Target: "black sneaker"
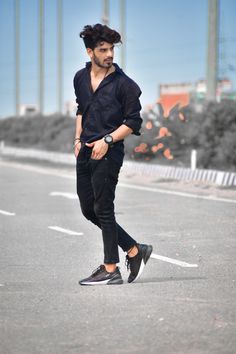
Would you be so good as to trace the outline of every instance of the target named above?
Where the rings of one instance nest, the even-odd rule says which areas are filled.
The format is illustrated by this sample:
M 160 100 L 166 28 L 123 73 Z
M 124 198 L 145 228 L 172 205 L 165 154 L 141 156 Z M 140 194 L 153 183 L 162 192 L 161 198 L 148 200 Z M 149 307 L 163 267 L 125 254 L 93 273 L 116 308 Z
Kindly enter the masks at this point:
M 123 282 L 120 272 L 119 268 L 117 266 L 115 271 L 113 272 L 107 272 L 105 267 L 104 265 L 100 265 L 97 269 L 93 271 L 92 275 L 89 277 L 79 281 L 80 286 L 81 285 L 107 285 L 122 284 Z
M 138 244 L 135 246 L 138 248 L 138 252 L 136 256 L 132 257 L 126 256 L 126 261 L 127 269 L 130 269 L 130 274 L 128 278 L 128 283 L 129 283 L 133 282 L 139 278 L 143 271 L 144 267 L 149 259 L 153 249 L 152 245 Z

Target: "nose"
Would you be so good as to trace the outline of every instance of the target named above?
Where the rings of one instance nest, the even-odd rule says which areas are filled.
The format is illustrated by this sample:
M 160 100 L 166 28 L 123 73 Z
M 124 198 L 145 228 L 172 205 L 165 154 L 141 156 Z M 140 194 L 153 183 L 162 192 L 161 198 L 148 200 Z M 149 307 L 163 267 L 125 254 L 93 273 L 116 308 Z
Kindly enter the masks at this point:
M 110 49 L 108 52 L 108 56 L 111 57 L 113 57 L 113 49 Z

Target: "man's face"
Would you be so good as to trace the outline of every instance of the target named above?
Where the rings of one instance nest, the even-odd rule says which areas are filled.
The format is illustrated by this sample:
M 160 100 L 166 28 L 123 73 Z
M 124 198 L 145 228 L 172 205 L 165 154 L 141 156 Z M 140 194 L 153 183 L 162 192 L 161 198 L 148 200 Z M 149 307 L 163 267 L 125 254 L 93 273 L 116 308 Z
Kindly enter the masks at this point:
M 100 42 L 97 47 L 94 48 L 94 50 L 90 49 L 88 49 L 88 53 L 90 56 L 91 60 L 93 60 L 96 65 L 102 68 L 107 68 L 111 67 L 113 63 L 114 51 L 114 45 L 106 42 Z

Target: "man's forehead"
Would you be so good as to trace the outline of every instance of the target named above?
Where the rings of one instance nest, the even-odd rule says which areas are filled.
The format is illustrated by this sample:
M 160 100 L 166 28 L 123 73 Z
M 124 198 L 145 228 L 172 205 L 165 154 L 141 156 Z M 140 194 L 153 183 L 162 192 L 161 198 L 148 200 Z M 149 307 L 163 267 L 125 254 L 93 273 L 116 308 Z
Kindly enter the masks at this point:
M 96 47 L 99 48 L 110 48 L 114 46 L 114 44 L 103 41 L 102 41 L 98 43 Z

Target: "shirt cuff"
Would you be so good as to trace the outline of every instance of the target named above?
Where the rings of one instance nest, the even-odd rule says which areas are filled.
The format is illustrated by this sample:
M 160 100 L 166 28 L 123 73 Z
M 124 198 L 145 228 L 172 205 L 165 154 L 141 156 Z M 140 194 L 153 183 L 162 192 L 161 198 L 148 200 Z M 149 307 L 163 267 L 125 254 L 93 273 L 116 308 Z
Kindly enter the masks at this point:
M 126 122 L 126 120 L 122 123 L 125 125 L 131 129 L 132 129 L 132 134 L 137 135 L 135 136 L 139 136 L 142 134 L 139 131 L 141 127 L 141 123 L 131 120 L 127 120 Z
M 76 112 L 76 117 L 78 115 L 82 115 L 83 114 L 81 110 L 81 109 L 78 108 Z

